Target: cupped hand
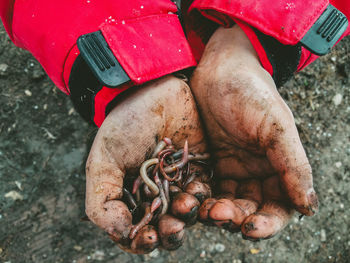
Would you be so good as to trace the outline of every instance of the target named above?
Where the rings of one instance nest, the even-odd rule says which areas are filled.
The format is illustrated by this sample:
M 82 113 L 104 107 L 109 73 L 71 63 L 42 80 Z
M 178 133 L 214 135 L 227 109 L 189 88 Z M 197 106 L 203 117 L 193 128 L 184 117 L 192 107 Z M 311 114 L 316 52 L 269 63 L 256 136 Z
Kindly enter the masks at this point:
M 137 174 L 142 163 L 149 158 L 157 143 L 164 137 L 170 137 L 176 148 L 182 148 L 187 139 L 192 153 L 206 151 L 203 133 L 194 101 L 191 91 L 185 82 L 172 76 L 168 76 L 137 88 L 117 105 L 109 114 L 98 131 L 89 155 L 86 166 L 86 213 L 91 221 L 106 231 L 114 241 L 127 251 L 135 253 L 148 253 L 162 243 L 163 247 L 173 249 L 181 243 L 171 244 L 167 243 L 168 237 L 177 233 L 182 233 L 181 229 L 185 226 L 183 222 L 171 216 L 164 216 L 159 222 L 159 228 L 163 230 L 163 239 L 154 227 L 149 225 L 141 229 L 131 242 L 128 237 L 133 226 L 132 216 L 126 204 L 121 200 L 123 196 L 123 183 L 128 176 Z M 170 228 L 168 223 L 170 219 L 174 223 Z
M 216 161 L 217 198 L 208 200 L 202 205 L 200 213 L 202 219 L 212 221 L 218 225 L 222 225 L 232 230 L 240 229 L 245 237 L 253 239 L 267 238 L 272 236 L 282 229 L 291 217 L 294 209 L 305 215 L 312 215 L 317 211 L 318 205 L 317 196 L 313 188 L 312 171 L 298 134 L 292 113 L 279 94 L 271 77 L 260 64 L 255 51 L 245 34 L 238 26 L 227 29 L 219 28 L 211 37 L 199 64 L 195 71 L 190 83 L 209 137 L 211 149 Z

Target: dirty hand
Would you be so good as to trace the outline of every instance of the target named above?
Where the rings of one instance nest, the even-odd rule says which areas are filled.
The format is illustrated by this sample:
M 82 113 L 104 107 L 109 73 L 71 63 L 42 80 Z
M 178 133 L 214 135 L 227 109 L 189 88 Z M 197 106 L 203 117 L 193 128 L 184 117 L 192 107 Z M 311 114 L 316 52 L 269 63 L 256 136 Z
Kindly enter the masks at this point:
M 244 237 L 251 239 L 257 239 L 268 238 L 274 235 L 284 227 L 292 216 L 294 209 L 303 214 L 309 216 L 315 213 L 318 207 L 317 195 L 314 190 L 313 185 L 311 168 L 299 138 L 292 113 L 279 94 L 271 77 L 260 64 L 256 53 L 245 34 L 238 26 L 227 29 L 219 28 L 211 38 L 190 83 L 195 98 L 199 105 L 200 113 L 205 123 L 216 164 L 215 169 L 218 183 L 217 198 L 208 200 L 201 206 L 200 217 L 204 220 L 212 221 L 233 231 L 241 230 Z
M 142 163 L 149 157 L 159 140 L 165 137 L 170 137 L 176 148 L 182 148 L 186 139 L 192 152 L 202 152 L 206 150 L 202 131 L 195 103 L 188 85 L 183 81 L 172 76 L 168 76 L 152 82 L 137 88 L 123 100 L 111 111 L 98 131 L 89 155 L 86 166 L 86 212 L 91 221 L 106 231 L 114 241 L 118 243 L 123 249 L 133 253 L 148 253 L 162 243 L 163 247 L 174 250 L 174 246 L 165 242 L 174 230 L 178 232 L 182 229 L 175 229 L 166 223 L 170 220 L 176 221 L 177 228 L 184 228 L 183 222 L 170 216 L 160 219 L 158 228 L 159 232 L 164 228 L 162 233 L 158 233 L 152 225 L 142 228 L 131 243 L 128 238 L 132 225 L 132 216 L 126 204 L 121 201 L 123 193 L 123 181 L 128 176 L 137 174 Z M 177 245 L 181 245 L 181 240 L 178 240 Z

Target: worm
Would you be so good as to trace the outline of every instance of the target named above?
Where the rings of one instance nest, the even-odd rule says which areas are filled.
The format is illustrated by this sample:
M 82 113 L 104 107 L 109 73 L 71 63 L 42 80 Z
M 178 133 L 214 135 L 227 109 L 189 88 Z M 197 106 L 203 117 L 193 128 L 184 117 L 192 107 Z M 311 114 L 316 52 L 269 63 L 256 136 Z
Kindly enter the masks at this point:
M 189 153 L 188 160 L 191 161 L 199 161 L 208 160 L 210 158 L 210 154 L 208 153 L 199 154 L 195 154 L 191 153 L 190 155 Z
M 155 158 L 159 153 L 160 152 L 167 146 L 172 146 L 172 142 L 170 138 L 165 137 L 164 139 L 159 142 L 156 146 L 152 155 L 152 158 Z
M 156 173 L 156 175 L 154 177 L 156 183 L 159 188 L 160 192 L 160 197 L 163 205 L 162 210 L 160 215 L 162 215 L 166 213 L 168 209 L 168 202 L 165 195 L 162 182 L 161 182 L 159 178 L 158 173 Z
M 174 171 L 176 170 L 177 172 L 175 176 L 173 177 L 169 177 L 167 173 L 166 171 L 165 173 L 164 165 L 164 161 L 167 156 L 171 154 L 171 152 L 167 152 L 169 153 L 165 153 L 162 157 L 159 163 L 159 168 L 161 172 L 165 179 L 166 179 L 171 182 L 171 181 L 175 181 L 178 178 L 179 174 L 179 169 L 177 169 L 176 166 Z
M 143 189 L 143 190 L 146 197 L 151 199 L 152 198 L 154 197 L 153 193 L 152 193 L 149 188 L 145 183 Z
M 188 158 L 188 142 L 186 139 L 183 151 L 182 160 L 169 166 L 164 168 L 164 172 L 167 173 L 175 172 L 178 169 L 180 169 L 186 165 L 189 159 Z
M 152 155 L 152 158 L 155 158 L 158 154 L 160 152 L 166 147 L 167 143 L 163 140 L 161 140 L 156 146 Z
M 153 214 L 151 211 L 151 207 L 149 203 L 144 203 L 146 204 L 145 213 L 144 217 L 141 219 L 139 223 L 133 226 L 130 232 L 129 237 L 131 240 L 134 239 L 134 238 L 139 230 L 150 222 L 153 216 Z
M 169 181 L 165 179 L 163 181 L 163 185 L 165 196 L 168 202 L 170 202 L 169 189 Z
M 170 138 L 166 137 L 164 137 L 163 140 L 168 146 L 172 145 L 172 140 Z
M 153 158 L 148 160 L 143 163 L 140 169 L 140 175 L 145 184 L 148 186 L 152 193 L 156 196 L 159 194 L 159 190 L 156 184 L 148 177 L 147 172 L 147 168 L 151 166 L 151 165 L 158 164 L 159 162 L 158 158 Z
M 137 204 L 131 193 L 125 188 L 123 186 L 123 193 L 127 200 L 127 201 L 131 207 L 131 209 L 132 211 L 136 209 L 137 208 Z
M 156 197 L 156 199 L 155 197 L 151 205 L 151 213 L 155 213 L 153 212 L 158 209 L 160 206 L 162 202 L 161 198 L 160 197 Z
M 135 180 L 133 184 L 132 194 L 135 194 L 137 190 L 140 186 L 142 184 L 142 180 L 140 176 L 138 176 Z
M 187 188 L 185 187 L 194 180 L 198 175 L 199 174 L 195 172 L 191 174 L 186 180 L 183 184 L 183 188 Z
M 168 153 L 172 153 L 176 150 L 167 148 L 159 152 L 157 156 L 158 156 L 159 160 L 160 159 L 162 158 L 164 154 Z
M 135 193 L 136 197 L 137 204 L 138 203 L 140 203 L 141 199 L 140 189 L 139 187 L 136 191 L 136 195 Z
M 175 159 L 180 159 L 180 157 L 181 157 L 183 153 L 183 149 L 178 150 L 177 152 L 173 153 L 171 157 Z

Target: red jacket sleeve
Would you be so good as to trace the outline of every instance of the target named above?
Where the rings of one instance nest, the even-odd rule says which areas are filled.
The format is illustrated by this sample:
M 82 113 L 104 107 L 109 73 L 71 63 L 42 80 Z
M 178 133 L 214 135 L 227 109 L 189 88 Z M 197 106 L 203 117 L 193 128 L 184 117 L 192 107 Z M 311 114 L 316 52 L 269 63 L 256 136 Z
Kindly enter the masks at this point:
M 330 3 L 339 10 L 350 20 L 350 1 L 346 0 L 320 0 L 316 1 L 312 0 L 236 0 L 232 1 L 218 0 L 193 0 L 187 15 L 189 20 L 194 17 L 198 19 L 198 14 L 221 26 L 229 27 L 236 23 L 244 30 L 255 49 L 263 66 L 275 79 L 276 72 L 283 68 L 295 69 L 289 75 L 304 68 L 307 65 L 314 61 L 318 56 L 312 53 L 299 43 L 309 30 L 326 9 Z M 203 27 L 208 26 L 203 22 L 202 27 L 189 29 L 190 43 L 198 43 L 198 35 L 203 41 Z M 278 57 L 278 55 L 270 53 L 278 50 L 285 58 L 285 55 L 289 56 L 293 67 L 282 61 L 275 62 L 271 57 Z M 349 25 L 346 30 L 339 39 L 339 41 L 344 37 L 350 33 Z M 201 53 L 196 52 L 196 58 L 200 57 Z
M 41 64 L 54 83 L 65 93 L 75 96 L 75 101 L 83 101 L 87 96 L 91 102 L 86 102 L 83 111 L 87 110 L 92 113 L 90 117 L 99 127 L 108 112 L 108 108 L 118 95 L 130 87 L 140 85 L 146 82 L 177 71 L 196 65 L 191 49 L 186 39 L 177 15 L 177 6 L 169 0 L 134 0 L 130 1 L 118 0 L 62 0 L 58 1 L 36 0 L 1 0 L 0 10 L 1 18 L 9 35 L 15 44 L 31 52 Z M 126 85 L 117 87 L 107 87 L 99 86 L 90 95 L 80 87 L 76 88 L 69 84 L 73 66 L 81 54 L 77 46 L 77 40 L 81 35 L 100 31 L 113 54 L 130 80 Z M 83 75 L 80 82 L 84 82 Z
M 11 26 L 12 22 L 13 8 L 15 0 L 4 0 L 0 1 L 0 17 L 7 32 L 12 40 L 13 40 Z

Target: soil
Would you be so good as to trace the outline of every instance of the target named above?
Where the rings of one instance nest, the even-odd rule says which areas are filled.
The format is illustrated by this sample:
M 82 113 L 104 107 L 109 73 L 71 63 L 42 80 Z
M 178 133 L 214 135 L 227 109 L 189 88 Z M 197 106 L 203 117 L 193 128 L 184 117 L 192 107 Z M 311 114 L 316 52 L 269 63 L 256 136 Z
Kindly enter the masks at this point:
M 131 255 L 120 250 L 102 231 L 89 222 L 83 220 L 85 189 L 84 163 L 96 130 L 84 122 L 74 110 L 70 99 L 59 91 L 49 79 L 37 61 L 27 52 L 19 49 L 12 44 L 1 25 L 0 32 L 0 225 L 0 262 L 145 262 L 230 262 L 234 263 L 253 262 L 349 262 L 350 248 L 350 103 L 350 38 L 345 39 L 329 54 L 323 57 L 297 75 L 279 90 L 294 113 L 299 131 L 313 168 L 315 185 L 320 197 L 320 211 L 316 216 L 299 220 L 297 215 L 281 234 L 269 240 L 254 243 L 243 239 L 239 234 L 232 234 L 222 230 L 197 224 L 187 230 L 187 238 L 183 247 L 173 252 L 156 250 L 149 255 Z

